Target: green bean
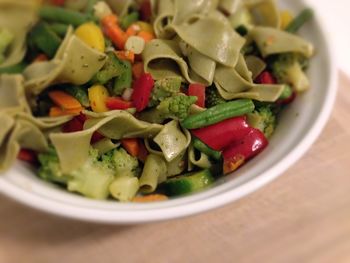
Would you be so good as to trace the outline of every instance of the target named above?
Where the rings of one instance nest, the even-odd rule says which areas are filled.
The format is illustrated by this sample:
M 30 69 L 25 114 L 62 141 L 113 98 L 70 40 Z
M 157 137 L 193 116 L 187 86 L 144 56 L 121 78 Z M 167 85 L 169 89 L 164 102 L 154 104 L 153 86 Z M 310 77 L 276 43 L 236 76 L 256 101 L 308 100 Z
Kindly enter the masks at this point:
M 294 20 L 287 26 L 286 31 L 292 33 L 296 33 L 305 23 L 313 18 L 314 14 L 313 10 L 309 8 L 305 8 L 296 18 L 295 16 Z
M 52 58 L 55 54 L 61 43 L 61 39 L 59 37 L 46 23 L 40 22 L 33 29 L 30 34 L 31 40 L 32 38 L 32 43 L 41 51 L 45 53 L 49 58 Z
M 124 63 L 125 68 L 124 72 L 118 77 L 116 79 L 114 83 L 113 90 L 113 95 L 117 95 L 118 96 L 122 95 L 125 89 L 130 88 L 131 88 L 132 80 L 132 67 L 130 62 L 128 61 L 122 61 L 123 65 Z
M 68 86 L 70 87 L 66 87 L 65 90 L 67 92 L 78 100 L 84 107 L 88 107 L 90 106 L 90 102 L 88 97 L 87 90 L 84 88 L 80 86 Z
M 188 116 L 185 120 L 181 122 L 182 126 L 187 129 L 195 129 L 205 127 L 222 121 L 230 118 L 244 115 L 253 111 L 255 107 L 253 102 L 249 99 L 241 99 L 232 101 L 217 105 L 202 112 L 198 114 Z
M 196 138 L 193 139 L 193 144 L 194 148 L 195 148 L 201 152 L 216 160 L 220 160 L 222 156 L 221 152 L 214 150 L 200 140 Z
M 130 25 L 139 20 L 139 13 L 137 12 L 133 12 L 127 15 L 122 18 L 120 23 L 122 27 L 124 30 L 128 28 Z
M 6 67 L 0 68 L 0 74 L 15 74 L 22 73 L 26 67 L 27 65 L 25 63 L 21 62 L 21 63 L 14 65 Z
M 88 21 L 88 16 L 85 15 L 75 11 L 65 9 L 60 7 L 48 6 L 44 6 L 39 9 L 39 14 L 42 19 L 54 22 L 62 23 L 66 24 L 70 24 L 76 27 Z
M 53 31 L 58 35 L 62 37 L 64 37 L 65 36 L 68 29 L 68 25 L 60 23 L 52 23 L 54 24 L 50 24 L 49 26 L 51 29 Z

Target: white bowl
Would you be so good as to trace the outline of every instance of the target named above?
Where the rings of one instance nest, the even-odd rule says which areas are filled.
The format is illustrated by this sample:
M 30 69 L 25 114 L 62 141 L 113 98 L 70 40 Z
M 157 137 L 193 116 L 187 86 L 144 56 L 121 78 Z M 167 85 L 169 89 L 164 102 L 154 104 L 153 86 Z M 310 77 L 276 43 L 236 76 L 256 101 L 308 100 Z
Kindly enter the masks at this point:
M 316 16 L 315 20 L 303 28 L 302 35 L 314 43 L 317 49 L 317 55 L 312 61 L 309 72 L 312 85 L 311 90 L 301 96 L 285 111 L 275 134 L 271 140 L 268 148 L 261 154 L 249 162 L 236 172 L 219 180 L 214 187 L 205 191 L 195 194 L 162 202 L 142 204 L 130 203 L 120 203 L 113 201 L 94 201 L 65 191 L 36 177 L 33 171 L 19 162 L 9 171 L 0 177 L 0 192 L 22 203 L 49 213 L 71 218 L 95 222 L 128 224 L 154 221 L 177 218 L 213 209 L 234 201 L 256 190 L 274 179 L 281 174 L 301 157 L 317 138 L 329 118 L 336 95 L 337 89 L 337 73 L 330 43 L 321 20 Z M 285 1 L 285 7 L 299 12 L 306 5 L 301 1 Z

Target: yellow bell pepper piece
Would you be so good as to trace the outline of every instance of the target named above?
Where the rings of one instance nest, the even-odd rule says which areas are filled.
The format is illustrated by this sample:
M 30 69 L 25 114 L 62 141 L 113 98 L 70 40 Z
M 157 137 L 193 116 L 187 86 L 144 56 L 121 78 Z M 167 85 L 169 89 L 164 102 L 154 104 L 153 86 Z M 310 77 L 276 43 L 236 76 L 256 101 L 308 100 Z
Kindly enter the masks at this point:
M 282 30 L 286 29 L 288 25 L 292 22 L 293 18 L 293 16 L 289 11 L 285 10 L 280 12 L 281 28 Z
M 109 110 L 106 105 L 106 100 L 109 96 L 108 90 L 103 86 L 101 85 L 95 85 L 88 89 L 88 95 L 91 107 L 94 112 L 99 113 L 105 112 L 109 111 Z
M 105 40 L 102 31 L 97 25 L 92 22 L 88 22 L 81 25 L 76 29 L 75 34 L 75 35 L 88 45 L 93 48 L 101 52 L 105 52 Z
M 151 24 L 141 21 L 136 21 L 138 22 L 134 23 L 140 27 L 140 31 L 143 31 L 154 34 L 153 26 Z

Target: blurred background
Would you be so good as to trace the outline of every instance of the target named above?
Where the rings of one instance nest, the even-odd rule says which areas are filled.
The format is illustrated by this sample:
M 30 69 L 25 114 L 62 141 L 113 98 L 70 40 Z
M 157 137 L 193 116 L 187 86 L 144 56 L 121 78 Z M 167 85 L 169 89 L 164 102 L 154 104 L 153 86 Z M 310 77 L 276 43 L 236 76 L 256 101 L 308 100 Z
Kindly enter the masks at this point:
M 308 3 L 314 8 L 322 18 L 326 25 L 329 37 L 332 38 L 335 53 L 337 56 L 339 67 L 350 77 L 350 32 L 349 28 L 350 22 L 350 16 L 349 12 L 350 8 L 350 0 L 307 0 Z

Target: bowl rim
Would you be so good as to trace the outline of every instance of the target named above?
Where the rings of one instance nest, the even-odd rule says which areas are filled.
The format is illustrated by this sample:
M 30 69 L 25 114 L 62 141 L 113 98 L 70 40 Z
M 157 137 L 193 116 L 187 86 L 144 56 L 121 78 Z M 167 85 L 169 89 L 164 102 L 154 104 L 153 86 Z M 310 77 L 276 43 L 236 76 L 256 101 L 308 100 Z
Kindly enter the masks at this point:
M 232 189 L 227 189 L 220 192 L 208 194 L 209 191 L 192 196 L 181 198 L 187 202 L 176 202 L 176 200 L 165 201 L 169 205 L 156 208 L 148 204 L 132 204 L 138 209 L 132 210 L 113 210 L 97 209 L 89 207 L 78 207 L 71 204 L 63 203 L 53 199 L 46 199 L 39 195 L 18 187 L 10 181 L 0 177 L 0 192 L 9 197 L 21 203 L 36 209 L 68 218 L 85 221 L 99 223 L 130 224 L 150 222 L 173 219 L 191 215 L 217 208 L 239 199 L 255 191 L 278 177 L 301 158 L 312 145 L 320 135 L 330 116 L 335 102 L 337 91 L 338 76 L 336 59 L 332 51 L 334 46 L 331 39 L 326 37 L 328 29 L 324 22 L 316 14 L 315 21 L 325 46 L 327 52 L 326 56 L 329 62 L 328 66 L 329 78 L 329 82 L 325 101 L 322 108 L 312 124 L 310 129 L 302 138 L 294 148 L 277 163 L 254 178 Z M 300 1 L 303 6 L 307 5 L 304 1 Z

